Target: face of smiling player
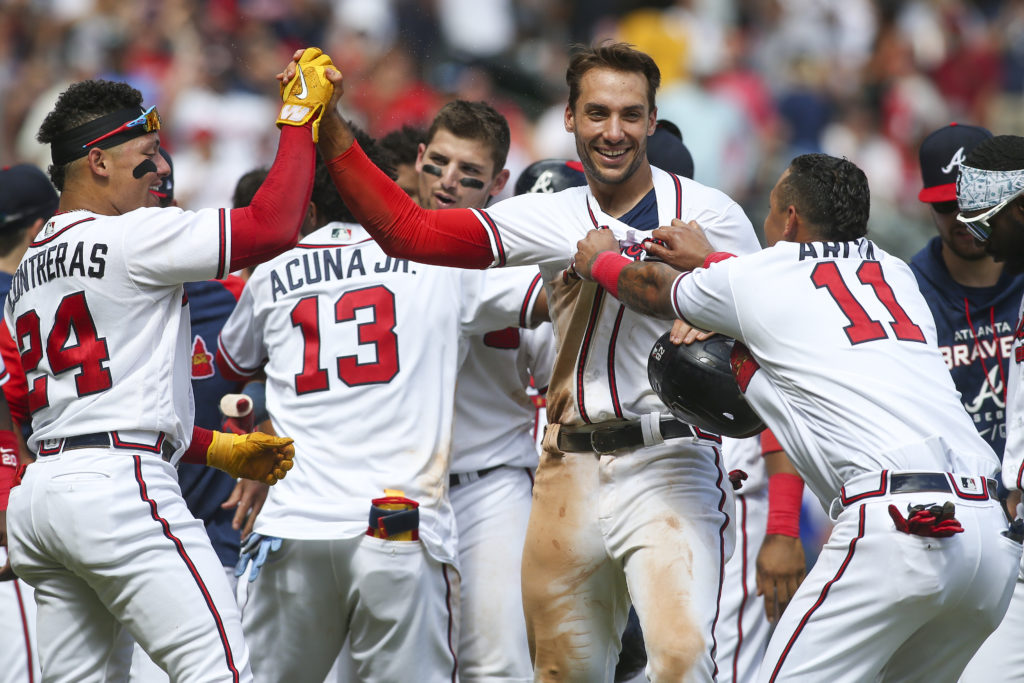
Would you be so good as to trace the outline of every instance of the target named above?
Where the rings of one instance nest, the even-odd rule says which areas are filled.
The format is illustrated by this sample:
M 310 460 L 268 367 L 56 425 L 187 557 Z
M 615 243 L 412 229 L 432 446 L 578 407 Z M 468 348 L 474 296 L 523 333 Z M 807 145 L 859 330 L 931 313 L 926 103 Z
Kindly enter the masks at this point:
M 574 108 L 567 107 L 565 114 L 565 129 L 574 134 L 579 157 L 590 179 L 604 185 L 622 185 L 635 177 L 638 169 L 646 163 L 647 137 L 654 132 L 656 125 L 656 109 L 651 110 L 648 105 L 648 84 L 644 74 L 597 67 L 585 72 L 580 81 L 580 94 Z
M 122 144 L 104 151 L 104 167 L 110 180 L 110 202 L 117 213 L 124 214 L 139 208 L 159 206 L 159 199 L 150 191 L 158 188 L 163 178 L 170 173 L 170 167 L 159 151 L 159 135 L 154 132 L 130 140 Z M 148 160 L 155 166 L 155 170 L 149 170 L 137 179 L 134 174 L 136 168 Z
M 489 199 L 502 190 L 509 176 L 507 169 L 496 173 L 490 147 L 482 140 L 458 137 L 446 129 L 440 127 L 426 146 L 421 144 L 416 166 L 419 177 L 419 192 L 420 204 L 426 209 L 469 208 L 483 208 Z

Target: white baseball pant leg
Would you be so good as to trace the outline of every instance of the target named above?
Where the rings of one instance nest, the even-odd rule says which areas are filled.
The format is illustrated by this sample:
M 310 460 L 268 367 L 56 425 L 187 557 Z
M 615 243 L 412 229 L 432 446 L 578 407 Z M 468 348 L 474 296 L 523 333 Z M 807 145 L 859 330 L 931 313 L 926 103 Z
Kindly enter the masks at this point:
M 714 630 L 726 562 L 732 551 L 733 532 L 728 513 L 733 508 L 732 491 L 721 463 L 720 450 L 705 441 L 680 438 L 655 447 L 619 451 L 616 455 L 598 456 L 592 453 L 564 453 L 552 448 L 560 426 L 549 426 L 535 484 L 533 505 L 523 563 L 523 595 L 536 679 L 594 683 L 612 680 L 631 599 L 635 605 L 645 637 L 648 660 L 647 676 L 654 682 L 707 681 L 713 677 Z
M 905 683 L 955 680 L 985 638 L 996 628 L 1009 603 L 1021 555 L 1021 545 L 1000 534 L 1007 524 L 998 501 L 965 501 L 951 493 L 917 492 L 883 496 L 843 509 L 815 564 L 780 619 L 766 651 L 758 680 L 815 683 L 823 681 L 889 681 Z M 898 532 L 886 508 L 891 502 L 904 514 L 908 504 L 940 504 L 952 500 L 964 532 L 948 538 L 929 538 Z
M 1014 589 L 1010 604 L 998 627 L 984 642 L 972 658 L 959 679 L 960 683 L 989 683 L 993 681 L 1004 680 L 1011 675 L 1024 675 L 1024 564 L 1022 564 Z
M 742 489 L 735 494 L 736 507 L 734 516 L 736 540 L 734 553 L 726 565 L 723 593 L 720 603 L 720 616 L 716 632 L 717 647 L 715 659 L 718 668 L 717 681 L 721 683 L 749 683 L 755 679 L 771 634 L 771 625 L 765 614 L 763 596 L 758 596 L 756 589 L 756 559 L 765 537 L 768 502 L 768 488 L 763 487 L 745 496 Z
M 32 681 L 39 681 L 41 677 L 36 642 L 36 611 L 33 588 L 21 579 L 0 583 L 0 664 L 0 683 L 28 683 Z M 6 548 L 0 547 L 0 565 L 3 565 L 7 557 Z
M 83 449 L 40 458 L 27 469 L 21 484 L 12 490 L 8 514 L 11 559 L 16 571 L 35 587 L 39 649 L 44 680 L 81 683 L 106 680 L 108 676 L 127 677 L 132 648 L 123 646 L 122 625 L 174 680 L 252 681 L 238 608 L 203 526 L 191 514 L 181 496 L 173 468 L 156 455 L 134 455 L 123 450 Z
M 532 477 L 523 467 L 502 467 L 474 481 L 460 484 L 452 488 L 449 493 L 457 524 L 460 574 L 462 578 L 462 624 L 457 652 L 460 678 L 463 682 L 488 681 L 495 683 L 530 683 L 534 678 L 527 640 L 521 588 L 522 555 L 532 500 Z
M 253 670 L 259 681 L 323 681 L 330 671 L 348 635 L 358 680 L 369 683 L 414 680 L 428 682 L 457 681 L 455 650 L 458 634 L 459 574 L 453 567 L 435 561 L 419 541 L 394 541 L 365 536 L 331 540 L 284 540 L 279 550 L 270 553 L 256 581 L 250 584 L 242 621 L 253 656 Z

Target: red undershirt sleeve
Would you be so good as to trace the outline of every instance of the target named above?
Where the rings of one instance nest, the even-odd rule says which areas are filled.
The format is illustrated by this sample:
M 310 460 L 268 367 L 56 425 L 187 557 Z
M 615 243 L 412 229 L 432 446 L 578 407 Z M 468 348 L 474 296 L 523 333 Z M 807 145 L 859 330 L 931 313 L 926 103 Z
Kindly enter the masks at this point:
M 265 180 L 248 206 L 231 210 L 231 239 L 232 251 L 230 269 L 234 271 L 257 265 L 293 247 L 298 241 L 299 233 L 311 196 L 315 163 L 315 149 L 311 135 L 311 123 L 303 126 L 283 126 L 276 158 Z
M 445 266 L 484 269 L 494 261 L 487 232 L 470 209 L 425 210 L 412 201 L 406 193 L 372 163 L 356 142 L 349 149 L 328 163 L 328 168 L 341 197 L 356 218 L 371 234 L 384 251 L 393 257 L 410 259 L 418 262 Z

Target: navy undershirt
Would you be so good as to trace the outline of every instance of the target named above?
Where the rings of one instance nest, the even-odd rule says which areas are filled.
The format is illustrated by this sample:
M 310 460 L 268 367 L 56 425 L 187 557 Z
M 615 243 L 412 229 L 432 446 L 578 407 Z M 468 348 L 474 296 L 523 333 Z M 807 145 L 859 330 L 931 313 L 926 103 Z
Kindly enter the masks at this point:
M 652 188 L 635 206 L 622 216 L 619 220 L 623 223 L 638 230 L 648 231 L 652 231 L 660 226 L 657 208 L 657 202 L 655 190 Z

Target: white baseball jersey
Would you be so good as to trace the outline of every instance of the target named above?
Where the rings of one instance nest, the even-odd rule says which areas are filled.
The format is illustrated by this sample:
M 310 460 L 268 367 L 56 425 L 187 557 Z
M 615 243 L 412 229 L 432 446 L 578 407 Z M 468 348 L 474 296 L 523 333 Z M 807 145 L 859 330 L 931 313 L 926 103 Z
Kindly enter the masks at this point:
M 229 212 L 225 210 L 182 211 L 178 209 L 143 208 L 118 216 L 106 216 L 80 210 L 53 216 L 29 248 L 17 270 L 5 306 L 5 318 L 17 344 L 26 374 L 33 430 L 28 446 L 33 450 L 44 440 L 117 430 L 161 432 L 172 438 L 180 456 L 191 437 L 193 423 L 190 379 L 191 347 L 189 316 L 182 282 L 225 277 L 231 257 Z
M 296 248 L 256 268 L 219 338 L 222 355 L 240 375 L 252 374 L 266 363 L 267 405 L 276 432 L 295 438 L 296 464 L 287 477 L 272 488 L 255 526 L 258 533 L 292 539 L 333 539 L 357 536 L 366 533 L 371 500 L 383 496 L 385 489 L 399 489 L 420 504 L 420 538 L 437 561 L 455 565 L 455 525 L 447 495 L 455 378 L 460 358 L 460 337 L 518 324 L 531 275 L 525 272 L 518 287 L 485 277 L 485 273 L 424 265 L 387 256 L 360 225 L 332 223 L 304 238 Z
M 592 303 L 580 304 L 578 286 L 563 287 L 561 274 L 577 249 L 576 245 L 592 228 L 607 227 L 613 231 L 627 257 L 643 258 L 645 253 L 638 244 L 651 234 L 631 227 L 603 212 L 586 185 L 553 194 L 531 194 L 508 198 L 488 209 L 474 211 L 490 237 L 495 266 L 539 264 L 549 293 L 549 305 L 561 353 L 573 357 L 555 361 L 565 367 L 572 361 L 571 377 L 561 377 L 556 371 L 548 396 L 548 417 L 553 423 L 576 424 L 637 417 L 654 412 L 669 413 L 648 384 L 646 366 L 648 353 L 656 339 L 669 329 L 666 322 L 635 313 L 600 289 Z M 749 220 L 737 204 L 720 191 L 652 167 L 659 225 L 668 225 L 673 218 L 698 221 L 713 244 L 738 255 L 760 249 Z M 563 343 L 569 329 L 584 329 L 579 345 Z
M 998 469 L 999 461 L 966 414 L 937 347 L 934 322 L 908 265 L 863 238 L 848 243 L 780 243 L 759 253 L 731 259 L 680 276 L 673 287 L 674 304 L 678 315 L 696 326 L 733 336 L 748 347 L 758 370 L 768 377 L 772 390 L 746 396 L 777 437 L 810 489 L 826 507 L 847 481 L 860 474 L 885 470 L 949 471 L 991 477 Z
M 1006 443 L 1002 464 L 1002 482 L 1007 489 L 1014 490 L 1024 489 L 1024 381 L 1021 375 L 1024 371 L 1024 301 L 1022 301 L 1021 310 L 1013 341 L 1013 346 L 1008 371 L 1006 409 Z
M 453 435 L 451 471 L 455 473 L 473 472 L 501 465 L 534 468 L 538 460 L 533 433 L 536 411 L 533 400 L 527 393 L 531 375 L 546 388 L 554 358 L 554 339 L 549 327 L 529 329 L 531 321 L 528 315 L 542 288 L 541 276 L 535 267 L 526 267 L 489 270 L 488 278 L 521 280 L 525 274 L 534 276 L 518 327 L 510 327 L 467 338 L 467 355 L 459 371 L 455 396 L 455 423 Z

